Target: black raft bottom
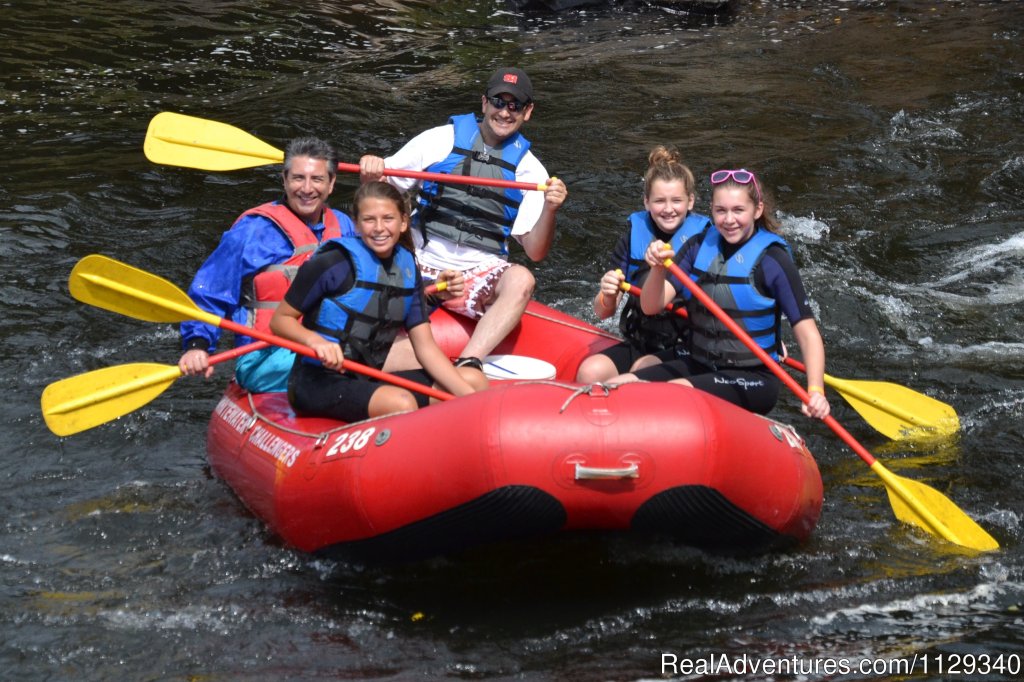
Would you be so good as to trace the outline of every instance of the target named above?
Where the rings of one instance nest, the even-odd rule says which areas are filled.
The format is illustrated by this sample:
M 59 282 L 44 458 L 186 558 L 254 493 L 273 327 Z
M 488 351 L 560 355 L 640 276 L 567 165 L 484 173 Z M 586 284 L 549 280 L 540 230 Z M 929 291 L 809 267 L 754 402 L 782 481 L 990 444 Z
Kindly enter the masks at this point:
M 411 561 L 453 552 L 482 544 L 555 533 L 564 526 L 566 519 L 565 509 L 557 499 L 544 491 L 528 486 L 506 486 L 492 491 L 474 500 L 414 523 L 370 539 L 334 545 L 319 550 L 316 554 L 332 559 L 348 561 L 377 562 Z
M 662 535 L 685 544 L 707 549 L 731 552 L 758 552 L 784 548 L 796 544 L 795 538 L 778 532 L 739 508 L 716 490 L 703 486 L 681 486 L 656 494 L 638 509 L 631 524 L 635 532 Z

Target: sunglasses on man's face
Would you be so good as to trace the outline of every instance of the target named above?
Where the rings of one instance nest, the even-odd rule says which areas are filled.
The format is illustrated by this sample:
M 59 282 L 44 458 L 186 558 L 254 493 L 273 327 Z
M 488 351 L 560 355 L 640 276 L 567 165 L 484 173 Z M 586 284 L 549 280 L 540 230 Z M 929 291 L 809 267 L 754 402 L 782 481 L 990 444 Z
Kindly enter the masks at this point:
M 526 102 L 521 102 L 517 99 L 505 100 L 500 96 L 492 96 L 490 97 L 486 97 L 487 101 L 494 107 L 500 110 L 506 108 L 511 112 L 515 113 L 523 110 L 530 103 Z
M 715 185 L 723 183 L 731 179 L 740 185 L 745 185 L 753 183 L 758 199 L 759 203 L 762 201 L 760 189 L 754 173 L 744 169 L 736 170 L 719 170 L 712 173 L 710 177 L 711 184 Z

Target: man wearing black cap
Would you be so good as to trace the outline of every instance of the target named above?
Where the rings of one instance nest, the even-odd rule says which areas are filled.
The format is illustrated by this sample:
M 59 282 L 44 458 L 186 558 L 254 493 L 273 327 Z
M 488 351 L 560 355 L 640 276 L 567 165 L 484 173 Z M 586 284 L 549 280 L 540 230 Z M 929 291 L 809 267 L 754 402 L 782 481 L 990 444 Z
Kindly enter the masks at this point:
M 450 117 L 448 124 L 421 132 L 387 160 L 369 154 L 360 160 L 361 181 L 381 180 L 384 169 L 423 170 L 547 185 L 543 192 L 428 182 L 390 176 L 386 180 L 406 191 L 418 186 L 418 200 L 414 236 L 419 264 L 425 278 L 434 279 L 445 270 L 461 271 L 466 283 L 462 295 L 445 301 L 444 307 L 479 321 L 457 364 L 478 366 L 481 358 L 490 353 L 518 323 L 534 291 L 535 279 L 528 268 L 508 262 L 508 238 L 513 236 L 533 262 L 545 258 L 555 237 L 556 214 L 568 194 L 564 182 L 548 175 L 519 130 L 534 111 L 533 90 L 528 74 L 517 68 L 500 68 L 491 75 L 481 99 L 482 118 L 470 113 Z M 412 353 L 396 343 L 386 369 L 397 370 L 415 363 Z

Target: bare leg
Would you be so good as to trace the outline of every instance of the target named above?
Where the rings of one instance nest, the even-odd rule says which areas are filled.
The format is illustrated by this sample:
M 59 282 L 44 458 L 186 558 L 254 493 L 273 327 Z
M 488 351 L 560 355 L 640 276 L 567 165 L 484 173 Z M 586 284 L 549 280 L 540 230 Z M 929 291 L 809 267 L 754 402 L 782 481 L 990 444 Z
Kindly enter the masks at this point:
M 576 381 L 580 383 L 612 382 L 623 383 L 617 375 L 618 371 L 611 359 L 607 355 L 598 354 L 586 358 L 581 364 L 577 374 Z M 662 363 L 661 359 L 651 353 L 637 359 L 630 368 L 631 372 Z M 636 380 L 634 376 L 630 381 Z
M 513 265 L 502 274 L 495 289 L 494 299 L 478 322 L 472 335 L 461 355 L 465 357 L 485 358 L 518 324 L 533 293 L 535 282 L 533 274 L 526 268 L 520 265 Z
M 597 354 L 586 358 L 581 364 L 577 372 L 576 381 L 580 383 L 594 383 L 603 381 L 617 375 L 618 371 L 611 359 L 607 355 Z
M 489 386 L 489 381 L 482 371 L 467 367 L 461 367 L 456 369 L 463 378 L 472 386 L 475 391 L 486 390 Z M 440 386 L 436 382 L 433 387 L 444 392 L 444 387 Z M 431 397 L 430 401 L 432 404 L 438 402 L 438 399 Z
M 457 368 L 462 377 L 477 391 L 484 390 L 489 387 L 489 381 L 484 373 L 478 370 L 466 367 Z
M 368 407 L 368 413 L 371 418 L 399 412 L 410 411 L 418 408 L 417 401 L 410 391 L 396 386 L 381 386 L 372 394 Z
M 626 373 L 607 380 L 604 383 L 608 385 L 618 385 L 640 381 L 642 381 L 634 374 L 630 373 Z M 683 378 L 673 379 L 667 382 L 692 387 L 692 383 L 687 379 Z
M 662 363 L 663 361 L 653 354 L 648 354 L 637 359 L 630 368 L 630 372 L 635 371 Z
M 396 338 L 383 365 L 382 370 L 386 372 L 394 372 L 413 369 L 419 369 L 420 365 L 416 357 L 410 341 L 406 334 L 402 332 Z

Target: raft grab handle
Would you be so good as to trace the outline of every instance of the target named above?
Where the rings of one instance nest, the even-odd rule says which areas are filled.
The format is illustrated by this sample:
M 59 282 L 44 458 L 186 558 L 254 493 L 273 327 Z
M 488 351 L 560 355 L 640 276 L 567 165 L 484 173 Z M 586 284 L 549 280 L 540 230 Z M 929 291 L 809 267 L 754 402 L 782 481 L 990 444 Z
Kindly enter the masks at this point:
M 575 465 L 575 480 L 605 480 L 614 479 L 639 478 L 639 469 L 638 464 L 633 463 L 626 467 L 616 468 L 588 467 L 577 462 Z

